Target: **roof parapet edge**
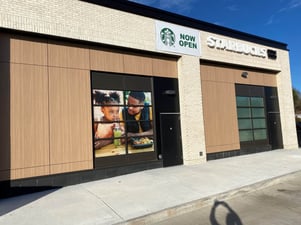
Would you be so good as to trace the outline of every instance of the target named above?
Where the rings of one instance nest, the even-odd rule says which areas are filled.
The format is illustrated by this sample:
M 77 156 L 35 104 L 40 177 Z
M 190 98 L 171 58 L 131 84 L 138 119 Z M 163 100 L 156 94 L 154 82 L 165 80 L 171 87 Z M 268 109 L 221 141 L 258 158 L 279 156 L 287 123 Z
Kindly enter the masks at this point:
M 287 48 L 287 44 L 266 38 L 251 34 L 232 29 L 207 22 L 195 19 L 174 13 L 166 11 L 152 7 L 129 1 L 125 0 L 79 0 L 81 1 L 90 3 L 114 9 L 131 13 L 138 15 L 160 20 L 200 30 L 214 33 L 231 37 L 247 41 L 253 42 L 259 44 L 284 50 L 288 50 Z

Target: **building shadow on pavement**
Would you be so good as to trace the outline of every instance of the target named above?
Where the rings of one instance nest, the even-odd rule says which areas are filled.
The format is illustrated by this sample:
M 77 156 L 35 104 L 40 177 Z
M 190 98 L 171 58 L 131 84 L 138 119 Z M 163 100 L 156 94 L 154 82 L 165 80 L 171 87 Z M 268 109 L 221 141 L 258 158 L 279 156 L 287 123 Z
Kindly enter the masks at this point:
M 24 188 L 16 188 L 12 189 L 10 193 L 6 193 L 5 197 L 1 196 L 0 199 L 0 217 L 8 213 L 26 205 L 39 199 L 45 196 L 54 192 L 60 188 L 58 187 L 28 187 Z
M 211 225 L 219 225 L 223 224 L 230 225 L 243 225 L 243 224 L 237 213 L 224 201 L 219 201 L 217 199 L 214 203 L 214 204 L 211 209 L 210 215 L 210 219 Z M 226 215 L 225 222 L 220 223 L 219 224 L 218 219 L 222 220 L 221 219 L 220 215 L 218 218 L 216 211 L 217 213 L 217 208 L 220 208 L 223 207 L 223 210 L 226 210 Z

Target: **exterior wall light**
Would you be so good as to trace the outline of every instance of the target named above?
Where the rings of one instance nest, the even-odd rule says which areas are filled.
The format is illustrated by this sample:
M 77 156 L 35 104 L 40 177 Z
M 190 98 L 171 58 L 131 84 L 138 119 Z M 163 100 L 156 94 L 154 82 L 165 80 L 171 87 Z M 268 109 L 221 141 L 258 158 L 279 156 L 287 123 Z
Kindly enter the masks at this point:
M 242 72 L 241 76 L 244 78 L 248 78 L 248 72 Z

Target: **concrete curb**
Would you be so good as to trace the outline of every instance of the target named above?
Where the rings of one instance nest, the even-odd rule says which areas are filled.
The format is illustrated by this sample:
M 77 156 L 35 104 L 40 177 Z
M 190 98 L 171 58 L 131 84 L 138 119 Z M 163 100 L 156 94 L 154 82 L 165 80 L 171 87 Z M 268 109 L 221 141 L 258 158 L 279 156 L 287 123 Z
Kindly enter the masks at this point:
M 161 210 L 157 212 L 152 213 L 135 218 L 125 221 L 114 224 L 117 225 L 130 225 L 153 224 L 167 219 L 173 217 L 194 211 L 213 203 L 216 200 L 226 200 L 240 195 L 245 194 L 271 186 L 292 178 L 297 174 L 301 173 L 301 170 L 297 171 L 264 180 L 258 182 L 227 191 L 203 198 L 172 207 Z

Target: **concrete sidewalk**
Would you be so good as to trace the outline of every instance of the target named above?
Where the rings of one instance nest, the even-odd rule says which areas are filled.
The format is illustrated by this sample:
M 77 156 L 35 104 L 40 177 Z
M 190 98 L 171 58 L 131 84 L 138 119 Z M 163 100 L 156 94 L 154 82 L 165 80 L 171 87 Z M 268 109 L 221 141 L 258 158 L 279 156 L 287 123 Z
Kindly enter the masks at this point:
M 11 224 L 19 225 L 24 224 L 50 225 L 57 224 L 61 225 L 119 224 L 151 224 L 170 216 L 175 215 L 193 210 L 218 198 L 228 198 L 240 192 L 252 191 L 285 179 L 286 175 L 301 171 L 301 149 L 296 150 L 278 150 L 211 161 L 200 165 L 188 166 L 178 166 L 166 168 L 155 169 L 77 185 L 0 200 L 0 225 Z

